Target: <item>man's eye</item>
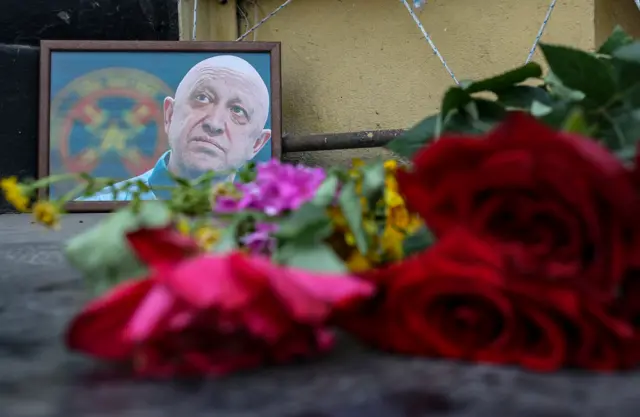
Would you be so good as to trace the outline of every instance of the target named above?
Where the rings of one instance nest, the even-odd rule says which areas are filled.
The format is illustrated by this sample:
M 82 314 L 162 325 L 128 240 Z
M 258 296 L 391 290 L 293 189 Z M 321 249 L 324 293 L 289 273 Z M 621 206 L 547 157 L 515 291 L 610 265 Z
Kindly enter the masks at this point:
M 199 94 L 195 96 L 195 98 L 196 100 L 203 103 L 210 103 L 211 101 L 211 100 L 207 95 L 203 94 Z
M 231 112 L 239 116 L 245 116 L 247 115 L 245 110 L 241 107 L 236 105 L 232 106 L 231 107 Z

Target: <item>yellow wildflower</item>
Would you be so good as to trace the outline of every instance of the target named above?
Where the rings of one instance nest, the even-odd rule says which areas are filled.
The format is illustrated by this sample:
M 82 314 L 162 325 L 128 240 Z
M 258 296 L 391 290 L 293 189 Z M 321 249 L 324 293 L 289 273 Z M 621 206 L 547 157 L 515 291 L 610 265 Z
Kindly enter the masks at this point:
M 384 201 L 386 222 L 381 241 L 382 251 L 391 260 L 398 260 L 403 258 L 403 243 L 407 235 L 416 232 L 422 225 L 422 221 L 419 217 L 408 210 L 402 196 L 399 192 L 399 187 L 395 176 L 397 169 L 397 161 L 393 160 L 389 160 L 384 162 L 385 172 L 385 184 Z
M 364 166 L 364 161 L 358 158 L 354 158 L 353 160 L 352 158 L 352 169 L 358 169 Z
M 190 236 L 191 227 L 189 222 L 186 218 L 182 217 L 181 216 L 176 223 L 176 228 L 178 232 L 186 236 Z
M 391 191 L 398 192 L 399 187 L 395 176 L 397 169 L 397 161 L 393 160 L 388 160 L 384 162 L 385 174 L 385 189 Z
M 331 219 L 334 226 L 337 230 L 343 231 L 348 228 L 347 221 L 342 211 L 339 207 L 329 206 L 327 209 L 329 218 Z
M 212 193 L 214 200 L 218 197 L 228 196 L 231 197 L 239 197 L 240 193 L 234 184 L 229 182 L 222 182 L 214 185 L 212 189 Z
M 201 248 L 208 251 L 212 249 L 217 244 L 220 239 L 221 235 L 221 231 L 213 226 L 207 225 L 206 226 L 202 226 L 196 229 L 193 234 L 196 241 Z
M 393 261 L 402 259 L 404 254 L 403 248 L 403 244 L 406 237 L 406 234 L 392 227 L 386 227 L 383 233 L 381 240 L 381 249 L 386 259 Z
M 365 256 L 360 253 L 359 251 L 355 250 L 351 254 L 346 261 L 346 264 L 350 272 L 357 273 L 363 272 L 372 268 L 373 266 L 369 259 Z
M 397 169 L 397 161 L 392 159 L 390 160 L 386 160 L 384 163 L 384 167 L 387 172 L 395 173 L 395 172 Z
M 0 182 L 0 187 L 4 193 L 6 200 L 11 204 L 18 210 L 25 213 L 28 209 L 30 200 L 19 183 L 16 177 L 12 176 L 13 177 L 3 178 Z
M 33 207 L 33 215 L 36 221 L 41 224 L 45 226 L 56 230 L 59 226 L 60 217 L 61 217 L 60 207 L 50 201 L 41 200 L 36 202 Z

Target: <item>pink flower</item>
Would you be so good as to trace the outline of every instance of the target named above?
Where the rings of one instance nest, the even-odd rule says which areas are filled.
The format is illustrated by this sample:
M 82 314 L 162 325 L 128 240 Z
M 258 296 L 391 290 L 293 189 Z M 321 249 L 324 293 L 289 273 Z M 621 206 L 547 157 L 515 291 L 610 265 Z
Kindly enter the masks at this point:
M 326 351 L 332 346 L 332 335 L 323 327 L 334 306 L 355 297 L 369 296 L 373 291 L 373 286 L 354 277 L 320 274 L 280 267 L 263 258 L 236 253 L 225 255 L 186 255 L 181 244 L 167 251 L 175 233 L 166 229 L 137 231 L 128 237 L 136 252 L 151 268 L 150 275 L 142 280 L 121 284 L 105 295 L 93 301 L 72 321 L 67 334 L 67 343 L 70 348 L 102 359 L 130 363 L 140 375 L 169 376 L 177 374 L 222 374 L 236 370 L 256 367 L 263 364 L 288 362 L 300 357 L 309 357 Z M 154 249 L 156 242 L 164 242 L 158 251 Z
M 216 199 L 215 211 L 223 213 L 235 212 L 249 209 L 263 212 L 271 216 L 276 216 L 283 212 L 297 209 L 313 198 L 326 176 L 323 168 L 312 168 L 300 165 L 284 164 L 277 160 L 273 160 L 258 165 L 255 179 L 252 183 L 240 184 L 236 186 L 243 196 L 239 198 L 232 196 L 221 196 Z

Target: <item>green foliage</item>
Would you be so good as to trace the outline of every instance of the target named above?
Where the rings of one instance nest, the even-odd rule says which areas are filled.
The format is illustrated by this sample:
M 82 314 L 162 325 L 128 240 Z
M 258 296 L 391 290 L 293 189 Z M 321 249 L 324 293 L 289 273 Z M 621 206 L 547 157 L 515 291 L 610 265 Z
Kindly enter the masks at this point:
M 423 226 L 417 231 L 413 234 L 407 237 L 404 242 L 403 249 L 405 256 L 409 256 L 416 253 L 422 252 L 434 243 L 435 238 L 430 230 L 425 226 Z
M 545 44 L 539 45 L 550 71 L 544 77 L 539 65 L 531 63 L 493 77 L 473 82 L 465 82 L 448 90 L 443 98 L 439 114 L 429 116 L 388 145 L 389 149 L 403 157 L 410 158 L 425 144 L 437 138 L 444 133 L 484 133 L 501 121 L 509 111 L 526 111 L 554 128 L 563 129 L 593 137 L 621 156 L 633 155 L 636 143 L 640 138 L 640 41 L 635 41 L 618 26 L 607 41 L 594 53 L 564 46 Z M 494 93 L 496 100 L 479 97 L 478 93 Z
M 279 228 L 275 235 L 278 242 L 278 247 L 273 257 L 275 261 L 281 264 L 317 271 L 334 272 L 346 272 L 346 266 L 344 262 L 326 242 L 334 231 L 328 208 L 332 206 L 340 209 L 355 240 L 358 250 L 362 253 L 367 253 L 371 245 L 370 236 L 366 233 L 363 212 L 372 210 L 383 195 L 385 176 L 384 166 L 381 161 L 355 169 L 350 173 L 337 169 L 331 170 L 312 201 L 299 209 L 278 219 Z
M 128 232 L 147 227 L 161 227 L 169 224 L 171 220 L 171 214 L 167 205 L 159 201 L 149 201 L 139 206 L 140 210 L 135 210 L 133 206 L 129 206 L 114 213 L 92 228 L 70 240 L 65 249 L 68 260 L 75 267 L 82 272 L 94 289 L 99 290 L 122 281 L 143 275 L 146 269 L 133 253 L 128 244 L 125 237 Z

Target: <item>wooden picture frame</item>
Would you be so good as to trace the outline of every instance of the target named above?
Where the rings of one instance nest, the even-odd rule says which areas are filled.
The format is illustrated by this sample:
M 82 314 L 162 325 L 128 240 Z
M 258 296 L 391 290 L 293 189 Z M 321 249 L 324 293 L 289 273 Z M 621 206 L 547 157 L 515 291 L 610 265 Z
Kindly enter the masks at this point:
M 170 170 L 169 156 L 173 150 L 166 145 L 159 160 L 158 153 L 164 136 L 165 145 L 169 144 L 167 128 L 179 145 L 182 139 L 191 147 L 191 133 L 174 134 L 167 119 L 166 113 L 182 115 L 181 127 L 222 103 L 229 103 L 234 93 L 229 86 L 226 95 L 215 91 L 215 99 L 201 94 L 194 99 L 190 96 L 181 101 L 189 101 L 189 110 L 203 103 L 197 116 L 182 107 L 179 113 L 175 90 L 195 65 L 213 57 L 215 62 L 237 62 L 239 57 L 255 70 L 252 87 L 237 90 L 235 97 L 245 97 L 246 101 L 259 104 L 246 111 L 236 104 L 227 104 L 220 118 L 215 129 L 201 121 L 198 128 L 207 134 L 221 134 L 232 144 L 231 137 L 254 137 L 246 133 L 252 128 L 258 138 L 252 146 L 241 151 L 260 159 L 282 158 L 281 59 L 280 42 L 132 41 L 41 41 L 40 71 L 38 178 L 65 172 L 83 172 L 82 167 L 94 167 L 94 171 L 117 171 L 118 162 L 122 163 L 124 175 L 114 177 L 120 179 L 149 177 L 153 179 L 162 158 L 167 160 L 166 172 Z M 107 212 L 128 203 L 118 200 L 70 201 L 65 208 L 71 212 Z M 193 146 L 216 146 L 223 154 L 216 157 L 213 148 L 203 150 L 213 159 L 238 161 L 230 144 L 226 151 L 212 139 L 207 141 L 196 138 Z M 64 194 L 64 188 L 40 190 L 39 198 L 56 198 Z M 129 149 L 124 145 L 135 133 L 138 148 Z M 150 155 L 142 153 L 151 147 L 143 141 L 152 136 L 154 145 Z M 154 132 L 140 139 L 140 131 L 148 128 Z M 264 102 L 268 100 L 268 110 L 264 116 Z M 148 168 L 154 157 L 158 164 Z M 130 104 L 116 104 L 118 98 Z M 107 103 L 115 109 L 99 107 Z M 181 155 L 197 152 L 192 148 Z M 258 86 L 260 77 L 266 89 Z M 108 164 L 102 160 L 109 154 Z M 190 84 L 199 84 L 203 77 Z M 231 67 L 220 66 L 222 71 Z M 221 79 L 222 75 L 208 79 Z M 265 125 L 259 126 L 266 117 Z M 265 100 L 264 91 L 269 95 Z

